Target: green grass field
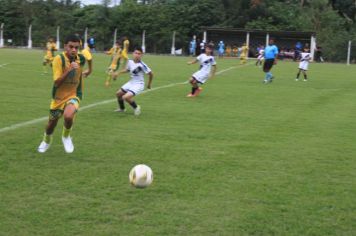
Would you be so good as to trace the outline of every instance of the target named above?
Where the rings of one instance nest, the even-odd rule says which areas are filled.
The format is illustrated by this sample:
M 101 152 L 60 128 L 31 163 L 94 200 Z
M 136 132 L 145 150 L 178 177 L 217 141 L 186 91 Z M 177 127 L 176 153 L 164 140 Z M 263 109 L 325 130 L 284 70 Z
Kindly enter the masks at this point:
M 259 68 L 251 64 L 242 67 L 233 59 L 218 59 L 218 75 L 206 84 L 200 96 L 192 99 L 184 97 L 191 90 L 187 84 L 178 84 L 187 80 L 198 67 L 185 65 L 189 58 L 145 55 L 144 60 L 152 69 L 155 75 L 153 90 L 138 96 L 135 101 L 142 106 L 142 116 L 134 117 L 131 108 L 124 114 L 116 114 L 115 90 L 128 80 L 128 75 L 119 79 L 108 88 L 104 86 L 105 70 L 110 58 L 101 54 L 94 54 L 94 73 L 85 82 L 85 92 L 81 107 L 88 107 L 78 113 L 72 134 L 75 147 L 74 154 L 65 154 L 60 138 L 62 119 L 56 129 L 52 146 L 45 155 L 37 153 L 37 147 L 41 141 L 46 120 L 36 120 L 48 115 L 52 83 L 51 75 L 42 75 L 42 51 L 0 49 L 0 235 L 323 235 L 356 235 L 356 67 L 339 64 L 310 64 L 309 82 L 294 81 L 298 64 L 291 62 L 280 62 L 273 70 L 276 80 L 267 86 L 261 83 L 264 75 Z M 148 189 L 136 189 L 129 185 L 128 171 L 138 163 L 145 163 L 153 169 L 155 180 Z M 22 123 L 35 120 L 27 125 Z

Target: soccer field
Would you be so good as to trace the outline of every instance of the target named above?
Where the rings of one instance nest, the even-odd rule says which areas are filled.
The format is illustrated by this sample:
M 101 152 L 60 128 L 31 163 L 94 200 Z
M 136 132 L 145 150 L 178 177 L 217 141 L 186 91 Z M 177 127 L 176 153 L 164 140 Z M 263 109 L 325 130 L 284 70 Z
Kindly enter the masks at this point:
M 94 54 L 94 72 L 85 82 L 84 97 L 72 133 L 75 150 L 73 154 L 65 154 L 61 141 L 62 118 L 58 124 L 51 148 L 44 154 L 37 153 L 37 148 L 42 138 L 49 108 L 52 84 L 51 74 L 42 75 L 42 51 L 0 49 L 0 56 L 0 235 L 356 235 L 356 67 L 339 64 L 310 64 L 309 82 L 295 81 L 298 63 L 281 61 L 272 69 L 275 79 L 272 84 L 262 85 L 263 72 L 251 62 L 243 67 L 235 59 L 217 59 L 218 73 L 216 77 L 208 81 L 198 98 L 185 98 L 191 87 L 185 83 L 193 72 L 197 71 L 197 65 L 185 65 L 192 58 L 146 55 L 143 59 L 154 71 L 153 89 L 135 98 L 142 109 L 142 115 L 136 118 L 128 105 L 126 113 L 114 113 L 117 106 L 114 92 L 128 80 L 128 75 L 121 77 L 108 88 L 104 86 L 106 68 L 110 58 L 102 54 Z M 153 184 L 145 189 L 136 189 L 129 184 L 128 174 L 133 165 L 144 163 L 150 166 L 155 174 Z

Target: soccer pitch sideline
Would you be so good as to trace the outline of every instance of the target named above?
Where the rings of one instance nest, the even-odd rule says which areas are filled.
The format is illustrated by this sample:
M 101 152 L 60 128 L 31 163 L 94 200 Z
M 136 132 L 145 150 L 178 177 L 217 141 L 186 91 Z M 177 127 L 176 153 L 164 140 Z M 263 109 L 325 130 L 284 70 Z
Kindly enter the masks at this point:
M 130 107 L 124 115 L 113 112 L 116 108 L 115 91 L 129 78 L 126 74 L 108 88 L 104 87 L 105 73 L 110 58 L 102 54 L 94 54 L 94 73 L 85 80 L 82 108 L 86 108 L 78 113 L 72 134 L 75 150 L 72 154 L 65 154 L 61 141 L 62 120 L 58 123 L 51 148 L 43 155 L 36 150 L 42 138 L 48 113 L 52 84 L 51 74 L 42 75 L 42 51 L 0 49 L 0 55 L 0 131 L 0 235 L 356 235 L 356 104 L 356 67 L 337 64 L 310 64 L 309 82 L 295 81 L 298 63 L 280 61 L 273 69 L 275 80 L 272 84 L 262 85 L 264 74 L 251 62 L 241 67 L 238 60 L 217 58 L 218 72 L 216 77 L 208 81 L 198 98 L 185 98 L 191 87 L 185 83 L 198 66 L 185 64 L 192 58 L 146 55 L 143 59 L 154 71 L 153 89 L 137 97 L 136 102 L 142 106 L 142 115 L 135 118 Z M 153 168 L 154 183 L 146 189 L 136 189 L 129 185 L 128 174 L 133 165 L 144 163 Z

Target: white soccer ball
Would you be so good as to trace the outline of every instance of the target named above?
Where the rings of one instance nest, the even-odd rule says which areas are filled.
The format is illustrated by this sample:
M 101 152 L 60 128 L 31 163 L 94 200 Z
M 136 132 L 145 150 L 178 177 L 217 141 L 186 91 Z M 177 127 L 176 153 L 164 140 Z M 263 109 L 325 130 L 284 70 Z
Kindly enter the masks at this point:
M 139 164 L 139 165 L 134 166 L 131 170 L 129 174 L 129 180 L 132 185 L 139 188 L 144 188 L 148 186 L 152 183 L 153 179 L 153 174 L 152 169 L 148 166 L 143 164 Z

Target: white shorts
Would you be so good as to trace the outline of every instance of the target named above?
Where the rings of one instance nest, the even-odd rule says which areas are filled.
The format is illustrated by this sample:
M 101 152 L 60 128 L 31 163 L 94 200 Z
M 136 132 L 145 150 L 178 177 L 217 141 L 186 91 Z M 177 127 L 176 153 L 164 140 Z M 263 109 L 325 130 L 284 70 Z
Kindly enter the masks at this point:
M 263 55 L 259 55 L 257 59 L 261 61 L 264 60 L 264 56 Z
M 299 69 L 307 71 L 308 69 L 309 62 L 307 61 L 301 61 L 299 64 Z
M 130 81 L 126 83 L 120 88 L 125 92 L 130 92 L 134 94 L 135 95 L 137 95 L 144 91 L 144 83 L 139 83 Z
M 200 83 L 203 84 L 207 81 L 209 77 L 209 73 L 207 73 L 202 71 L 198 71 L 196 72 L 191 76 L 195 79 Z

